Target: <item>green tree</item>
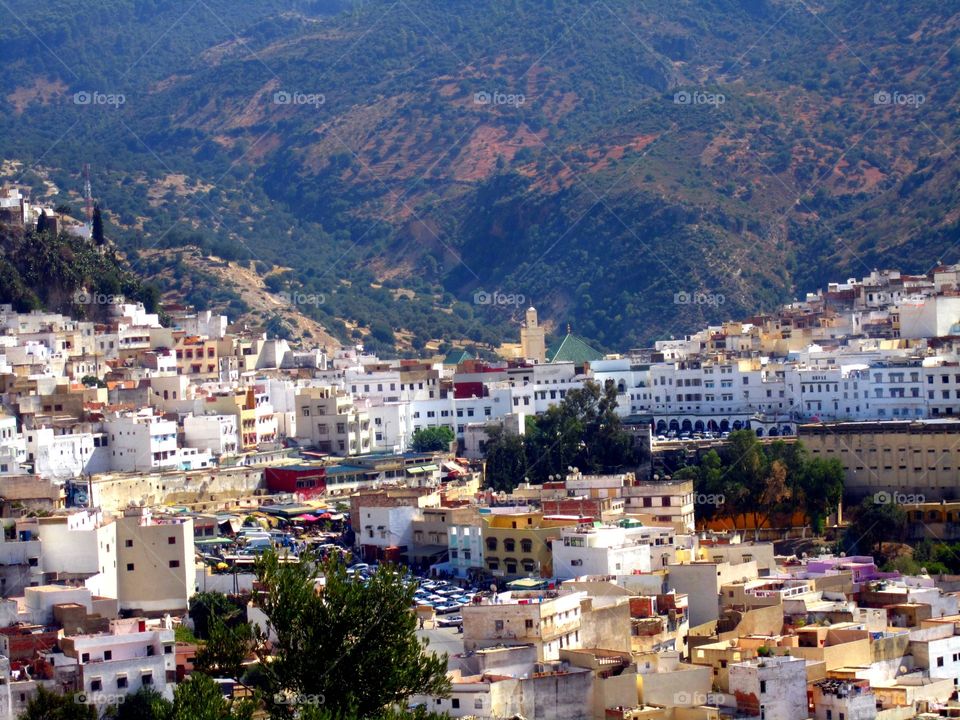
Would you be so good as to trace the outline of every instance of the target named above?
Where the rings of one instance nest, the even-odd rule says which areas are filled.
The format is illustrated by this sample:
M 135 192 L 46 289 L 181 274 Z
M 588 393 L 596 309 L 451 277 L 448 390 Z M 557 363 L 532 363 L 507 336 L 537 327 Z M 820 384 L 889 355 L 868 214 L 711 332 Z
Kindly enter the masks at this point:
M 36 695 L 29 702 L 23 713 L 19 716 L 19 720 L 97 720 L 97 713 L 94 706 L 80 702 L 75 695 L 63 695 L 46 690 L 43 686 L 38 686 Z
M 883 502 L 884 497 L 868 496 L 854 509 L 852 522 L 844 534 L 843 545 L 848 553 L 858 553 L 881 556 L 882 542 L 900 542 L 904 541 L 907 525 L 907 515 L 900 505 L 890 502 Z
M 683 467 L 674 474 L 674 479 L 693 479 L 695 492 L 698 500 L 696 507 L 696 513 L 697 519 L 708 520 L 725 516 L 729 513 L 730 506 L 727 502 L 729 480 L 721 458 L 715 449 L 711 449 L 702 456 L 698 465 Z
M 485 463 L 485 481 L 487 486 L 499 492 L 510 492 L 525 479 L 527 470 L 527 458 L 523 438 L 515 433 L 507 431 L 498 426 L 487 430 L 488 438 L 484 447 Z
M 252 703 L 244 701 L 228 701 L 224 696 L 219 685 L 213 679 L 202 673 L 193 673 L 187 680 L 178 685 L 174 693 L 173 707 L 165 720 L 251 720 L 254 709 Z
M 838 506 L 843 494 L 845 473 L 842 463 L 836 458 L 814 458 L 805 461 L 801 469 L 798 482 L 801 504 L 810 520 L 815 533 L 822 533 L 825 518 Z
M 98 246 L 103 246 L 105 243 L 104 229 L 102 216 L 99 204 L 96 204 L 93 209 L 92 226 L 92 238 L 94 243 Z
M 208 639 L 197 651 L 195 666 L 197 670 L 213 677 L 222 677 L 240 680 L 244 674 L 245 668 L 244 663 L 254 650 L 254 637 L 253 628 L 248 622 L 240 622 L 229 625 L 219 614 L 212 614 L 207 627 Z
M 108 711 L 107 716 L 113 720 L 168 720 L 173 710 L 173 704 L 152 688 L 141 688 L 135 693 L 126 695 L 123 703 L 118 704 Z
M 229 623 L 239 614 L 239 609 L 226 595 L 220 592 L 212 591 L 210 592 L 198 592 L 191 598 L 188 613 L 194 625 L 194 634 L 201 639 L 206 639 L 210 636 L 209 631 L 212 620 L 215 616 Z
M 256 599 L 277 639 L 267 646 L 262 635 L 259 650 L 266 704 L 274 718 L 293 717 L 294 707 L 282 701 L 292 695 L 322 699 L 324 710 L 336 717 L 373 717 L 416 694 L 446 695 L 450 686 L 446 674 L 446 657 L 428 653 L 416 634 L 416 618 L 411 610 L 415 585 L 395 568 L 381 565 L 366 584 L 350 577 L 339 557 L 331 557 L 320 566 L 313 555 L 302 555 L 298 563 L 283 562 L 272 551 L 259 558 L 256 569 L 257 579 L 265 589 Z M 325 577 L 321 592 L 315 588 L 319 570 Z
M 414 432 L 412 438 L 412 449 L 417 452 L 430 452 L 448 450 L 455 437 L 454 431 L 449 427 L 444 425 L 432 427 L 422 428 Z

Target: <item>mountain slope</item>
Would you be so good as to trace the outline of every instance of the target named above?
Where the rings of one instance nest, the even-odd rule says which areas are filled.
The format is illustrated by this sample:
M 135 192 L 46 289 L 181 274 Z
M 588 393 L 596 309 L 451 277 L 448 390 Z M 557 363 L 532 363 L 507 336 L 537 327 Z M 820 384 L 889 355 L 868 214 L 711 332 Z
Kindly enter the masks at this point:
M 287 267 L 286 290 L 327 296 L 329 301 L 306 310 L 342 339 L 362 339 L 379 351 L 407 336 L 411 353 L 442 336 L 495 345 L 531 302 L 557 327 L 569 323 L 604 347 L 623 348 L 762 309 L 833 279 L 892 263 L 915 272 L 957 257 L 957 159 L 955 152 L 959 13 L 950 3 L 756 0 L 574 2 L 569 0 L 355 2 L 348 3 L 203 3 L 180 19 L 180 4 L 113 0 L 115 9 L 89 17 L 60 2 L 54 20 L 20 0 L 12 4 L 25 22 L 3 30 L 17 54 L 0 90 L 7 100 L 0 115 L 0 157 L 22 162 L 5 175 L 40 185 L 47 176 L 69 201 L 82 162 L 93 164 L 96 188 L 129 250 L 197 246 L 228 259 Z M 125 97 L 121 105 L 74 104 L 76 91 Z M 195 36 L 175 31 L 179 24 L 203 27 Z M 46 49 L 26 28 L 38 28 Z

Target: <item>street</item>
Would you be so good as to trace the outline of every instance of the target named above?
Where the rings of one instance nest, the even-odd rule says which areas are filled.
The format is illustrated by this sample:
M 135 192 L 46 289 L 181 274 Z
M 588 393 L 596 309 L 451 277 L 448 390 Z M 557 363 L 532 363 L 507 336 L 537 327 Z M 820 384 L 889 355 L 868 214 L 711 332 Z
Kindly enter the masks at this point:
M 421 639 L 425 638 L 429 640 L 428 650 L 436 654 L 448 653 L 448 670 L 459 666 L 452 657 L 463 652 L 462 634 L 457 633 L 456 627 L 446 628 L 428 628 L 417 630 L 417 634 Z

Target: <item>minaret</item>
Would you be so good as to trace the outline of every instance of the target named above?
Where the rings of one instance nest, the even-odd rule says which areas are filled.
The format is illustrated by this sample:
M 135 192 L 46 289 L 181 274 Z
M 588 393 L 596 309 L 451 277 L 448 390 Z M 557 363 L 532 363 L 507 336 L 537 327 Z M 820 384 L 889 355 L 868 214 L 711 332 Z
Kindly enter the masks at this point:
M 531 360 L 537 363 L 544 363 L 546 354 L 545 337 L 545 331 L 538 323 L 537 310 L 531 306 L 525 311 L 525 321 L 521 328 L 520 335 L 521 352 L 524 359 Z

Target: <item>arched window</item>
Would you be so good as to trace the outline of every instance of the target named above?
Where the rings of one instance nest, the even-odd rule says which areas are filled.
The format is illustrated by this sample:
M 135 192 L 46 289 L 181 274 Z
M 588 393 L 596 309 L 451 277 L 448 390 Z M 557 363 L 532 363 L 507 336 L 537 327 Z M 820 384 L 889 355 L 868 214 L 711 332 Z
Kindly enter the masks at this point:
M 488 537 L 486 540 L 486 546 L 488 551 L 496 551 L 498 543 L 496 537 Z
M 522 539 L 521 542 L 521 549 L 523 553 L 532 553 L 532 548 L 533 542 L 529 539 Z
M 515 552 L 515 541 L 509 538 L 504 540 L 503 545 L 506 552 Z

